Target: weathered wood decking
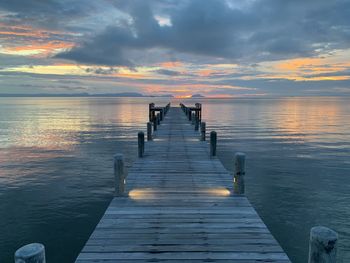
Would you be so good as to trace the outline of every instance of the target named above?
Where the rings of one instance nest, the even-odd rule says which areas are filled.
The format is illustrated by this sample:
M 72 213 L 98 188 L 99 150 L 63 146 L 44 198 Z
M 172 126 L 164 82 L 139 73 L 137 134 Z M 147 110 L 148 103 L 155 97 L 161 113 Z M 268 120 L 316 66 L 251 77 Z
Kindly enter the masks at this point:
M 128 171 L 127 188 L 128 196 L 114 198 L 77 259 L 77 263 L 90 262 L 238 262 L 244 263 L 253 262 L 290 262 L 288 258 L 249 202 L 245 196 L 232 196 L 232 177 L 216 157 L 210 159 L 208 143 L 199 141 L 199 133 L 194 131 L 193 127 L 187 120 L 180 108 L 171 108 L 156 133 L 154 140 L 146 143 L 145 154 L 144 158 L 139 158 Z

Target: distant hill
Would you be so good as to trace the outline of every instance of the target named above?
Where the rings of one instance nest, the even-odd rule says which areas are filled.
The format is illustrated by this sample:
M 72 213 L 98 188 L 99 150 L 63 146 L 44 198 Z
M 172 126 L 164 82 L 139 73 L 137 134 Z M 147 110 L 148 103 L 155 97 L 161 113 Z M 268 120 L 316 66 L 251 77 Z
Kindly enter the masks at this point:
M 122 93 L 106 93 L 94 94 L 84 93 L 64 94 L 65 93 L 59 94 L 42 93 L 34 94 L 18 94 L 4 93 L 0 93 L 0 97 L 172 97 L 174 96 L 170 94 L 160 95 L 152 95 L 150 96 L 139 93 L 133 92 L 124 92 Z
M 206 97 L 200 94 L 194 94 L 190 97 L 193 98 L 204 98 Z

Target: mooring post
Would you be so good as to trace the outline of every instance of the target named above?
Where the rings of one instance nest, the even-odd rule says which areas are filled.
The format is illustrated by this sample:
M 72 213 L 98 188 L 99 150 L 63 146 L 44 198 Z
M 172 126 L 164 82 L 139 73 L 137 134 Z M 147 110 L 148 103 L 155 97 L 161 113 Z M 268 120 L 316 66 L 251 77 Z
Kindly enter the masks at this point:
M 158 112 L 156 116 L 157 121 L 157 125 L 160 125 L 160 115 Z
M 151 141 L 152 139 L 152 124 L 153 123 L 149 122 L 147 124 L 147 141 Z
M 197 115 L 196 114 L 194 120 L 195 118 L 195 131 L 198 131 L 199 129 L 199 119 Z
M 33 243 L 23 246 L 16 251 L 15 254 L 14 259 L 15 257 L 15 263 L 46 263 L 45 252 L 45 248 L 43 244 L 37 243 Z
M 139 132 L 138 135 L 138 157 L 141 158 L 143 157 L 144 153 L 144 134 L 143 132 Z
M 234 184 L 234 190 L 233 188 L 234 194 L 244 194 L 245 192 L 245 182 L 244 178 L 245 174 L 245 154 L 243 153 L 238 152 L 235 154 L 234 161 L 234 176 L 233 180 Z
M 201 124 L 201 141 L 205 141 L 206 139 L 206 124 L 207 123 L 203 122 Z
M 210 136 L 210 156 L 216 156 L 216 152 L 217 140 L 217 133 L 215 131 L 211 131 Z
M 156 131 L 157 131 L 157 119 L 155 118 L 153 118 L 153 130 Z
M 199 105 L 199 109 L 198 114 L 199 121 L 201 124 L 202 118 L 202 104 L 201 103 L 197 104 Z
M 162 109 L 160 109 L 160 116 L 159 114 L 160 118 L 160 121 L 163 121 L 163 117 L 164 115 L 163 114 L 164 108 Z
M 154 103 L 150 103 L 149 106 L 149 121 L 152 121 L 154 110 L 153 109 L 155 104 Z
M 192 113 L 191 116 L 191 124 L 194 125 L 195 123 L 195 113 Z
M 114 167 L 115 187 L 115 194 L 116 196 L 120 196 L 124 195 L 125 187 L 125 180 L 126 176 L 124 166 L 124 158 L 123 154 L 115 154 L 114 157 Z
M 188 113 L 188 120 L 191 121 L 192 121 L 192 112 L 189 108 Z
M 309 256 L 308 263 L 335 263 L 336 261 L 337 244 L 338 236 L 336 232 L 329 228 L 321 226 L 318 226 L 311 228 L 310 232 L 309 251 Z

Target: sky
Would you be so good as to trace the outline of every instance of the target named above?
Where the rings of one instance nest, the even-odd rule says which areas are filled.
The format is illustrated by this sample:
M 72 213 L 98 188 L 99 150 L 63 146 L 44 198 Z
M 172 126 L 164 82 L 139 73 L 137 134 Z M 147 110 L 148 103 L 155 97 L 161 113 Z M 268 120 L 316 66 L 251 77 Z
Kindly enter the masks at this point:
M 142 0 L 0 0 L 0 93 L 23 94 L 51 93 L 55 94 L 88 93 L 92 94 L 109 93 L 136 92 L 148 95 L 173 95 L 177 97 L 186 97 L 196 94 L 211 97 L 317 96 L 350 96 L 350 0 Z

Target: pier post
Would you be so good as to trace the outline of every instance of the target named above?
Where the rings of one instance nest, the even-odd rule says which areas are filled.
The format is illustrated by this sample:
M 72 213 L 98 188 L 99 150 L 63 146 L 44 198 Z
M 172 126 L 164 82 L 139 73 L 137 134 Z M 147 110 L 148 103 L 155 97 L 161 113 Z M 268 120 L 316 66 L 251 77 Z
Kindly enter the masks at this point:
M 32 243 L 24 246 L 23 246 L 16 251 L 15 254 L 14 259 L 15 257 L 15 263 L 46 263 L 45 252 L 45 246 L 39 243 Z
M 210 136 L 210 156 L 216 156 L 216 152 L 217 140 L 217 133 L 215 131 L 211 131 Z
M 160 110 L 160 121 L 163 121 L 164 117 L 164 108 Z
M 156 116 L 157 124 L 158 125 L 160 125 L 160 115 L 158 112 Z
M 123 154 L 115 154 L 114 157 L 114 166 L 115 186 L 115 195 L 117 196 L 121 196 L 124 194 L 125 188 L 125 180 L 126 176 L 124 166 L 124 159 Z
M 196 114 L 194 117 L 195 121 L 195 131 L 198 131 L 199 129 L 199 118 Z
M 152 124 L 153 123 L 149 122 L 147 124 L 147 141 L 151 141 L 152 139 Z
M 157 119 L 155 118 L 153 118 L 153 130 L 156 131 L 157 131 Z
M 312 227 L 310 233 L 309 250 L 309 256 L 308 263 L 336 263 L 336 258 L 337 246 L 338 234 L 334 231 L 326 227 L 320 226 Z
M 144 134 L 143 132 L 139 132 L 138 135 L 138 157 L 141 158 L 143 157 L 144 153 Z
M 244 181 L 245 173 L 245 154 L 243 153 L 238 152 L 235 154 L 234 161 L 234 179 L 233 177 L 234 185 L 234 194 L 244 194 L 245 192 L 245 179 Z
M 191 117 L 191 124 L 194 125 L 195 123 L 195 113 L 192 112 Z
M 155 105 L 154 103 L 150 103 L 149 106 L 149 121 L 153 121 L 152 120 L 154 116 L 154 110 L 153 109 Z
M 201 141 L 205 141 L 206 139 L 206 124 L 207 123 L 203 122 L 201 124 Z

